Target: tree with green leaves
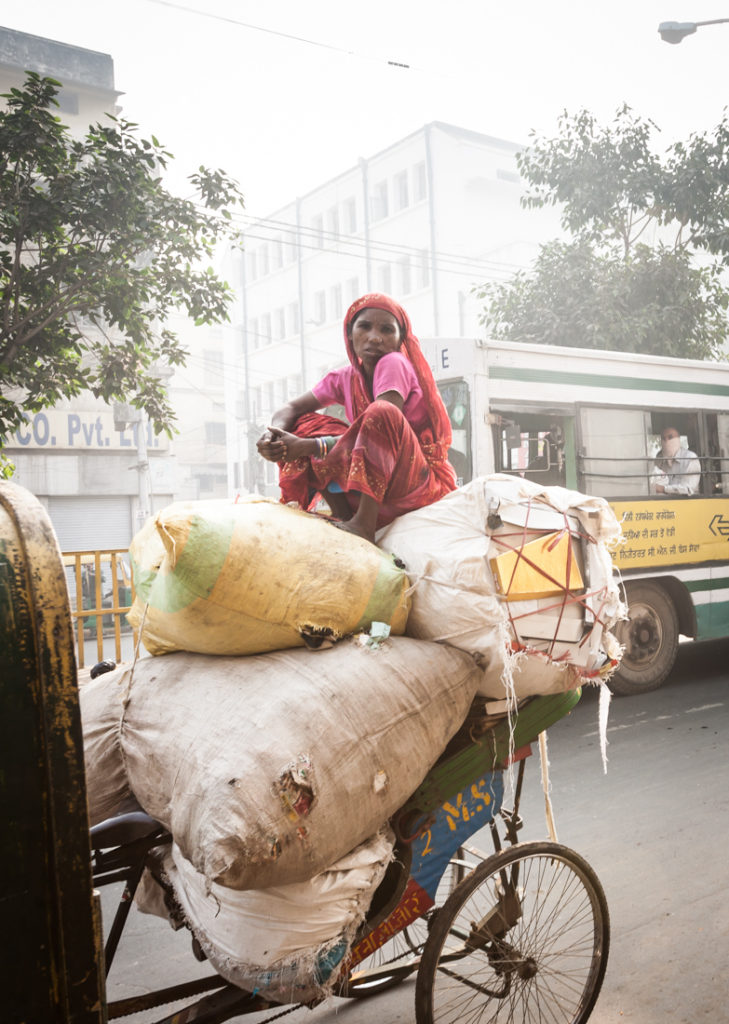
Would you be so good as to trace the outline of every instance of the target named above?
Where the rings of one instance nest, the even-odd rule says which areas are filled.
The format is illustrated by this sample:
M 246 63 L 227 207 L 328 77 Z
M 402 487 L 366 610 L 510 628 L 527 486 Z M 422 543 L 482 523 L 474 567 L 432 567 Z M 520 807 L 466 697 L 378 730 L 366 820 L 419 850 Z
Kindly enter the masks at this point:
M 561 206 L 561 223 L 570 238 L 542 245 L 532 270 L 519 272 L 508 282 L 481 286 L 476 292 L 486 305 L 481 320 L 493 337 L 509 340 L 705 359 L 718 357 L 727 337 L 726 311 L 729 298 L 723 275 L 729 261 L 729 123 L 725 117 L 712 133 L 692 135 L 687 143 L 674 143 L 661 159 L 651 147 L 656 126 L 623 106 L 609 126 L 601 127 L 589 112 L 561 116 L 557 138 L 536 141 L 516 158 L 529 190 L 522 202 L 528 207 Z
M 134 124 L 110 117 L 109 123 L 92 125 L 83 139 L 74 139 L 54 112 L 60 83 L 28 72 L 23 88 L 15 88 L 3 97 L 7 106 L 0 113 L 0 444 L 27 416 L 87 390 L 106 401 L 126 401 L 144 410 L 156 429 L 171 433 L 174 415 L 158 372 L 161 367 L 185 364 L 186 351 L 165 322 L 172 310 L 181 310 L 198 324 L 225 321 L 233 290 L 202 262 L 212 259 L 217 242 L 232 232 L 231 210 L 243 203 L 237 185 L 222 172 L 202 168 L 190 178 L 196 199 L 177 198 L 164 188 L 160 177 L 172 156 L 154 139 L 139 139 Z

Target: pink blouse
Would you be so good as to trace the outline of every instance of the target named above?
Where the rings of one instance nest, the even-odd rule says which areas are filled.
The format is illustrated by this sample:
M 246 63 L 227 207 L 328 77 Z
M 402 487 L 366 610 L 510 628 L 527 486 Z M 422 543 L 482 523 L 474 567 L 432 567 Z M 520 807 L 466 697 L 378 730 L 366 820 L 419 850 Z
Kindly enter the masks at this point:
M 412 427 L 417 430 L 428 424 L 429 420 L 427 409 L 417 377 L 410 361 L 401 352 L 393 352 L 385 355 L 376 363 L 373 379 L 373 395 L 376 397 L 388 391 L 396 391 L 403 399 L 403 414 Z M 351 397 L 351 382 L 354 369 L 350 364 L 329 373 L 311 389 L 323 408 L 332 404 L 342 404 L 350 424 L 354 418 Z

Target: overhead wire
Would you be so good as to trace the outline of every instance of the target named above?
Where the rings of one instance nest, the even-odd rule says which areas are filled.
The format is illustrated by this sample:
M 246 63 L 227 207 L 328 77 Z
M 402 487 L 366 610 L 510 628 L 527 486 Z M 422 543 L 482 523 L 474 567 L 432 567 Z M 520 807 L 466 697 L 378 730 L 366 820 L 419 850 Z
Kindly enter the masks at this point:
M 346 245 L 354 249 L 369 247 L 370 257 L 382 262 L 389 261 L 380 257 L 378 253 L 406 255 L 410 253 L 420 259 L 424 250 L 432 261 L 439 260 L 434 269 L 438 271 L 466 276 L 478 275 L 493 278 L 496 274 L 509 275 L 521 268 L 520 264 L 427 249 L 419 249 L 401 244 L 369 239 L 360 241 L 339 233 L 326 231 L 322 233 L 330 242 L 336 239 L 338 244 Z M 173 0 L 147 0 L 160 6 L 216 21 L 222 22 L 298 43 L 389 66 L 431 74 L 433 68 L 421 68 L 404 61 L 377 57 L 351 49 L 304 36 L 271 28 L 218 12 L 209 11 Z M 310 234 L 311 238 L 321 236 L 321 232 L 285 221 L 278 221 L 272 218 L 255 218 L 233 212 L 233 220 L 247 219 L 254 224 L 276 225 L 295 232 L 300 236 Z M 289 243 L 303 250 L 327 252 L 340 256 L 345 255 L 357 258 L 360 254 L 355 251 L 342 253 L 319 245 L 309 245 L 301 240 Z M 250 238 L 260 241 L 275 241 L 264 236 L 248 234 Z
M 476 267 L 468 269 L 436 262 L 434 268 L 438 272 L 450 274 L 470 280 L 488 278 L 493 280 L 497 272 L 492 269 L 479 274 Z M 298 243 L 298 249 L 309 252 L 318 252 L 340 257 L 348 257 L 354 260 L 368 262 L 368 255 L 364 252 L 358 252 L 342 253 L 336 249 L 312 244 Z M 402 266 L 402 259 L 379 257 L 369 257 L 370 261 L 380 265 L 384 264 L 393 267 Z M 247 236 L 258 241 L 267 241 L 266 236 Z M 418 260 L 423 254 L 428 255 L 430 250 L 424 249 L 418 252 Z M 260 279 L 269 274 L 262 274 L 254 280 Z M 433 262 L 428 259 L 428 266 L 433 266 Z M 506 275 L 507 271 L 501 272 Z
M 390 67 L 426 73 L 433 73 L 431 68 L 421 68 L 404 61 L 382 58 L 325 42 L 247 22 L 240 19 L 214 12 L 206 11 L 170 0 L 147 0 L 152 3 L 209 19 L 235 25 L 249 30 L 258 32 L 337 53 L 361 60 L 385 65 Z
M 252 227 L 273 225 L 298 237 L 280 240 L 289 247 L 305 251 L 330 253 L 339 257 L 348 256 L 354 259 L 370 259 L 397 265 L 398 260 L 385 258 L 389 256 L 410 256 L 419 260 L 425 253 L 434 264 L 437 271 L 468 277 L 477 276 L 492 277 L 496 274 L 511 275 L 523 268 L 522 264 L 454 253 L 381 240 L 354 236 L 268 218 L 255 218 L 232 211 L 230 220 L 225 220 L 224 225 L 228 229 L 231 223 L 242 223 L 247 218 Z M 243 226 L 241 232 L 242 237 L 264 242 L 279 242 L 278 238 L 272 235 L 253 234 Z M 321 244 L 322 239 L 339 247 L 333 248 Z M 340 251 L 347 246 L 353 251 Z
M 242 220 L 249 219 L 252 226 L 271 226 L 295 234 L 303 234 L 314 239 L 321 237 L 331 241 L 363 248 L 369 246 L 370 250 L 374 248 L 401 254 L 421 255 L 423 249 L 396 242 L 389 242 L 378 239 L 366 239 L 357 235 L 300 225 L 290 222 L 267 217 L 255 217 L 247 214 L 239 215 L 233 214 Z M 442 250 L 432 250 L 432 256 L 471 266 L 479 265 L 492 266 L 498 269 L 520 269 L 520 264 L 488 259 L 487 257 L 470 256 L 463 253 L 455 253 Z M 294 241 L 288 238 L 284 244 L 295 245 Z M 279 241 L 275 236 L 265 239 L 271 241 Z M 244 235 L 251 237 L 248 233 L 244 227 Z

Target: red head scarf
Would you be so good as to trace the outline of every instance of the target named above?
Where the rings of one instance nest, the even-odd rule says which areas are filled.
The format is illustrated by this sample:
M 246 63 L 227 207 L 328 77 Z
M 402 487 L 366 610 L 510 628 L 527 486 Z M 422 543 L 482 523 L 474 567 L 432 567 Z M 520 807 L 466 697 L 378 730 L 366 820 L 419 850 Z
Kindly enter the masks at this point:
M 431 426 L 420 431 L 419 439 L 422 450 L 434 473 L 455 487 L 455 474 L 447 459 L 452 437 L 452 431 L 450 421 L 429 365 L 423 354 L 406 312 L 395 300 L 382 293 L 370 293 L 359 298 L 349 307 L 344 322 L 344 339 L 349 360 L 354 369 L 352 402 L 354 415 L 359 416 L 371 402 L 359 360 L 355 354 L 350 336 L 352 326 L 357 316 L 364 308 L 375 308 L 388 312 L 394 316 L 400 326 L 401 336 L 401 352 L 407 357 L 414 369 L 426 403 Z

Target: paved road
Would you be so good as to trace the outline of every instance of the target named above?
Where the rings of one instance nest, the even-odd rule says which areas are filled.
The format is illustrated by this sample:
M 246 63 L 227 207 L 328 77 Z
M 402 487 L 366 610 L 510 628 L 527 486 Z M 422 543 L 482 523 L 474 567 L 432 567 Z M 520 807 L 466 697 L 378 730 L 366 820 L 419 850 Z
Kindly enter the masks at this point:
M 578 707 L 549 733 L 550 778 L 559 840 L 583 854 L 596 870 L 606 890 L 612 921 L 612 947 L 602 993 L 590 1023 L 689 1024 L 727 1019 L 729 980 L 726 963 L 729 946 L 729 721 L 729 641 L 683 645 L 674 674 L 660 690 L 638 697 L 614 699 L 610 710 L 607 774 L 603 773 L 598 740 L 598 706 L 595 690 L 587 691 Z M 109 999 L 129 992 L 130 982 L 152 987 L 207 973 L 190 955 L 189 935 L 172 933 L 163 922 L 133 912 L 124 953 L 109 980 Z M 367 1003 L 334 1000 L 312 1011 L 299 1010 L 284 1019 L 322 1024 L 390 1024 L 413 1021 L 414 985 L 409 981 Z M 547 835 L 537 757 L 528 768 L 522 811 L 525 822 L 522 839 L 541 839 Z M 125 1018 L 132 1024 L 148 1024 L 160 1014 L 144 1014 Z M 256 1024 L 268 1014 L 236 1018 Z M 487 849 L 486 836 L 477 843 Z

